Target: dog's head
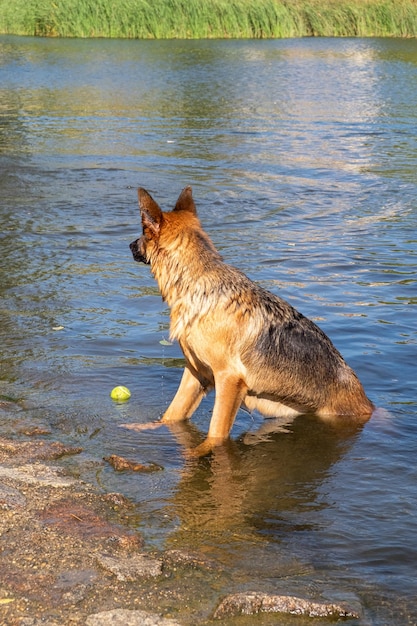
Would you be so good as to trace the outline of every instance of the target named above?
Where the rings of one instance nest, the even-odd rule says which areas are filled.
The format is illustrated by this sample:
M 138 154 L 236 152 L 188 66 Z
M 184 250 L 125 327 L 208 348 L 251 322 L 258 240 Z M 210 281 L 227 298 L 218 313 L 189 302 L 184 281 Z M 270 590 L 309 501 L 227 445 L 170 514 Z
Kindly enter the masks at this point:
M 158 249 L 161 232 L 164 222 L 164 214 L 159 206 L 145 189 L 139 187 L 138 192 L 139 206 L 141 215 L 143 231 L 142 236 L 130 244 L 130 248 L 135 261 L 150 264 L 154 253 Z M 192 194 L 192 190 L 190 186 L 186 186 L 182 191 L 172 212 L 185 211 L 196 215 L 196 210 Z

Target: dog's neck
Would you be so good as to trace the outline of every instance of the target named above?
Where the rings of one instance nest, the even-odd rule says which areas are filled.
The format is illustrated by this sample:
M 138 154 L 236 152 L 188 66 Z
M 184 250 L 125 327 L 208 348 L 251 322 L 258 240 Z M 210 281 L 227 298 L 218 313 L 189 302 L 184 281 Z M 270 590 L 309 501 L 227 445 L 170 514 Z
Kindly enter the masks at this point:
M 159 247 L 151 260 L 151 270 L 158 284 L 163 300 L 167 302 L 171 310 L 171 327 L 170 334 L 172 339 L 180 339 L 186 327 L 190 327 L 195 319 L 204 315 L 213 307 L 213 277 L 222 269 L 223 273 L 226 266 L 223 262 L 220 255 L 207 235 L 202 233 L 191 230 L 187 235 L 182 234 L 182 246 L 177 242 L 171 242 L 167 245 Z M 184 246 L 184 236 L 187 240 Z

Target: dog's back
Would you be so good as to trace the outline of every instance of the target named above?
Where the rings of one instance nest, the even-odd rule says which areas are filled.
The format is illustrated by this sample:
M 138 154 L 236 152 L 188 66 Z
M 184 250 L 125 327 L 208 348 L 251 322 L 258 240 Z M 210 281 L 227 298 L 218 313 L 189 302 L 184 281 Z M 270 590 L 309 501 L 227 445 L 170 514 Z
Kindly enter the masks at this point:
M 242 360 L 250 373 L 250 389 L 259 390 L 259 396 L 263 399 L 278 399 L 281 404 L 291 407 L 299 412 L 312 412 L 323 417 L 334 415 L 369 416 L 374 407 L 365 394 L 363 388 L 355 373 L 345 362 L 339 352 L 321 329 L 283 300 L 259 288 L 258 308 L 263 324 L 252 348 L 245 353 Z M 263 402 L 263 413 L 267 403 Z M 268 414 L 274 408 L 271 404 Z

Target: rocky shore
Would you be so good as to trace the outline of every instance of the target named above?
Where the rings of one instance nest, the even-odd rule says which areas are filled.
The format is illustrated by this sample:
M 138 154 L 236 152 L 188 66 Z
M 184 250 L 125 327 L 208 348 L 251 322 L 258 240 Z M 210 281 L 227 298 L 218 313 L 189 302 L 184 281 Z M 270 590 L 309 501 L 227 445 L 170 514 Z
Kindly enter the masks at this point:
M 134 503 L 118 493 L 101 494 L 91 486 L 64 474 L 58 463 L 58 458 L 79 453 L 80 449 L 42 439 L 43 434 L 35 429 L 18 439 L 0 438 L 0 625 L 5 626 L 107 626 L 186 626 L 192 624 L 238 624 L 244 626 L 252 624 L 288 624 L 289 615 L 296 626 L 308 623 L 321 624 L 330 620 L 351 619 L 357 624 L 358 608 L 283 595 L 270 595 L 260 590 L 236 591 L 231 584 L 229 594 L 223 594 L 231 575 L 217 563 L 194 551 L 169 550 L 156 553 L 148 549 L 137 529 L 137 511 Z

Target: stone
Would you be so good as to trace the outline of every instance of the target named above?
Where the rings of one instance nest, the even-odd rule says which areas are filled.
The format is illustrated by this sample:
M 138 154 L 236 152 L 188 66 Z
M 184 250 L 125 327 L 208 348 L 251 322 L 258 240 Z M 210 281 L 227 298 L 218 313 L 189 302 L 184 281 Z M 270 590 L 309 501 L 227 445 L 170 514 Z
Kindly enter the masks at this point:
M 25 506 L 27 501 L 25 496 L 18 490 L 12 487 L 0 483 L 0 509 L 7 510 Z
M 162 467 L 154 463 L 144 464 L 129 460 L 123 457 L 115 455 L 111 455 L 102 459 L 107 462 L 117 471 L 129 471 L 147 473 L 158 471 L 162 470 Z
M 34 441 L 21 442 L 0 438 L 0 461 L 4 462 L 8 460 L 23 462 L 42 460 L 55 460 L 65 456 L 78 454 L 82 452 L 82 448 L 76 447 L 66 446 L 60 442 Z
M 123 558 L 119 558 L 107 555 L 102 555 L 98 557 L 98 563 L 106 570 L 114 574 L 119 581 L 134 581 L 143 578 L 156 577 L 162 574 L 162 560 L 151 557 L 145 554 L 136 554 L 136 555 Z
M 211 570 L 220 568 L 214 560 L 208 558 L 203 555 L 193 551 L 174 549 L 166 551 L 163 555 L 164 561 L 175 566 L 187 566 Z
M 241 615 L 250 615 L 263 612 L 274 613 L 284 613 L 294 615 L 300 615 L 312 617 L 341 618 L 360 618 L 357 612 L 338 604 L 316 602 L 309 600 L 292 596 L 267 594 L 259 592 L 244 592 L 229 595 L 224 598 L 217 608 L 213 616 L 216 620 L 226 617 Z
M 182 626 L 179 622 L 140 610 L 114 609 L 115 610 L 105 611 L 88 616 L 85 622 L 86 626 Z
M 0 477 L 9 478 L 15 481 L 33 485 L 49 486 L 59 488 L 64 487 L 68 487 L 77 483 L 78 482 L 74 479 L 62 476 L 62 470 L 52 466 L 48 466 L 39 463 L 25 464 L 18 467 L 4 467 L 0 465 Z

